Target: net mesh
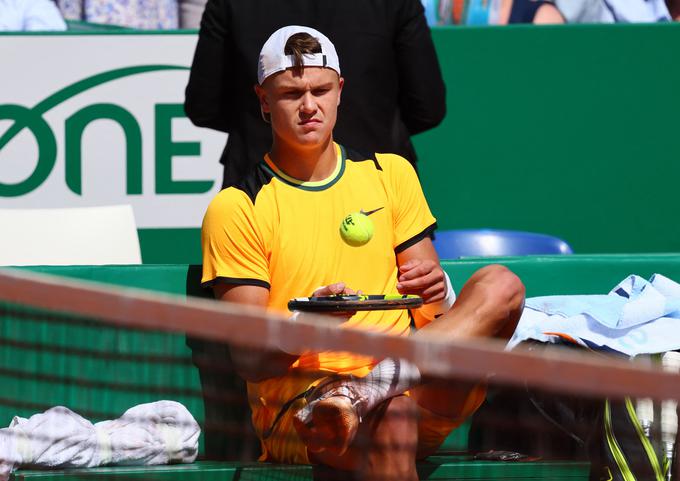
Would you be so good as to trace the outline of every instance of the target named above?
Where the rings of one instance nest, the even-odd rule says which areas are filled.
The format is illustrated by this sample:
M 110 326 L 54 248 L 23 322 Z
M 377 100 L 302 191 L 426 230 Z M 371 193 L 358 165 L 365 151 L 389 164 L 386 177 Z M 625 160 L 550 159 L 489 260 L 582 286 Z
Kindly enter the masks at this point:
M 485 464 L 476 467 L 500 478 L 512 476 L 512 466 L 521 466 L 527 476 L 587 476 L 592 466 L 619 466 L 606 447 L 614 439 L 626 457 L 630 470 L 654 472 L 649 452 L 629 414 L 643 396 L 654 400 L 647 438 L 665 477 L 663 462 L 667 448 L 661 432 L 661 401 L 680 397 L 677 375 L 662 371 L 660 362 L 635 363 L 598 355 L 585 355 L 577 349 L 533 344 L 514 352 L 505 352 L 500 344 L 478 341 L 454 343 L 433 339 L 391 338 L 371 333 L 341 329 L 325 318 L 295 323 L 260 310 L 195 298 L 182 298 L 111 286 L 96 285 L 31 273 L 5 270 L 0 273 L 0 424 L 7 426 L 14 416 L 28 417 L 56 406 L 65 406 L 93 422 L 118 418 L 129 407 L 160 400 L 174 400 L 185 406 L 202 427 L 199 459 L 228 459 L 254 463 L 261 450 L 251 423 L 246 388 L 230 363 L 227 342 L 251 348 L 276 348 L 282 345 L 299 349 L 353 351 L 360 354 L 409 359 L 425 374 L 440 381 L 467 382 L 490 376 L 488 398 L 474 416 L 448 436 L 428 465 L 420 463 L 420 479 L 431 477 L 434 468 L 447 470 L 451 479 L 461 476 L 464 463 L 476 458 Z M 259 472 L 253 479 L 308 479 L 309 472 L 290 470 Z M 316 466 L 315 477 L 329 480 L 338 472 Z M 312 371 L 299 374 L 310 380 L 320 377 Z M 520 458 L 525 464 L 510 464 Z M 348 479 L 345 472 L 337 479 Z M 596 480 L 600 472 L 590 474 Z

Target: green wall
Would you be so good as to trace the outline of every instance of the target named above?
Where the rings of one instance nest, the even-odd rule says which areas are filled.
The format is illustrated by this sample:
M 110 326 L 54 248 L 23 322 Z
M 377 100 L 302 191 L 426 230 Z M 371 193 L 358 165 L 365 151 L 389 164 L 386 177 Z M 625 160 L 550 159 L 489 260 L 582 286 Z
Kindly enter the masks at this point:
M 643 25 L 523 26 L 480 28 L 439 28 L 432 31 L 448 90 L 448 115 L 440 127 L 416 137 L 422 183 L 441 229 L 493 227 L 543 232 L 561 236 L 579 253 L 680 252 L 680 224 L 674 222 L 679 203 L 676 186 L 680 178 L 680 65 L 677 47 L 680 43 L 680 24 Z M 200 263 L 199 234 L 197 228 L 175 231 L 147 229 L 140 231 L 144 262 Z
M 138 230 L 142 259 L 143 264 L 201 264 L 200 229 L 196 228 L 156 229 L 148 228 Z
M 416 138 L 423 186 L 442 229 L 492 227 L 535 231 L 556 234 L 569 242 L 577 253 L 680 251 L 680 223 L 674 223 L 679 205 L 677 184 L 680 177 L 680 65 L 677 47 L 680 43 L 680 24 L 623 25 L 481 28 L 450 28 L 433 31 L 448 90 L 446 119 L 441 126 Z

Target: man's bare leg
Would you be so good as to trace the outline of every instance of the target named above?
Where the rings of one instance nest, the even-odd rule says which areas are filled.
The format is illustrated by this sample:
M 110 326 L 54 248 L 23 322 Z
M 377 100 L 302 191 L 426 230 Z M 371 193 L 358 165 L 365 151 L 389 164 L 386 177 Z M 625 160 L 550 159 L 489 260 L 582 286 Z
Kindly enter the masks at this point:
M 298 432 L 306 432 L 313 428 L 315 432 L 305 434 L 308 439 L 315 437 L 318 441 L 317 446 L 310 446 L 309 450 L 327 449 L 337 455 L 342 455 L 352 442 L 362 418 L 367 416 L 371 411 L 386 400 L 404 393 L 409 389 L 419 384 L 421 380 L 420 370 L 406 359 L 386 358 L 376 365 L 367 376 L 360 378 L 350 376 L 333 379 L 320 383 L 308 396 L 308 404 L 295 413 L 294 422 Z
M 334 456 L 339 457 L 346 453 L 358 432 L 360 424 L 360 418 L 350 397 L 340 394 L 334 394 L 316 403 L 309 416 L 304 419 L 298 417 L 294 418 L 294 424 L 298 433 L 307 447 L 308 452 L 313 453 L 326 452 Z
M 351 471 L 354 475 L 353 479 L 360 479 L 364 481 L 417 481 L 416 458 L 418 431 L 417 406 L 413 400 L 405 396 L 396 396 L 382 403 L 367 416 L 360 425 L 353 443 L 342 455 L 338 455 L 330 449 L 324 449 L 319 452 L 310 452 L 310 460 L 315 463 L 319 463 L 341 471 Z M 301 434 L 304 442 L 309 445 L 319 442 L 318 438 L 307 439 Z M 354 412 L 350 405 L 349 410 Z
M 415 336 L 434 336 L 438 339 L 449 339 L 458 341 L 462 339 L 485 337 L 508 339 L 512 336 L 523 310 L 525 294 L 524 286 L 517 276 L 503 266 L 491 265 L 481 269 L 474 274 L 461 290 L 455 304 L 450 311 L 418 331 Z M 411 390 L 412 397 L 420 406 L 438 415 L 451 419 L 464 418 L 472 414 L 483 400 L 480 391 L 485 385 L 484 380 L 478 383 L 446 380 L 431 380 L 425 379 L 421 385 Z M 418 453 L 424 457 L 432 453 Z

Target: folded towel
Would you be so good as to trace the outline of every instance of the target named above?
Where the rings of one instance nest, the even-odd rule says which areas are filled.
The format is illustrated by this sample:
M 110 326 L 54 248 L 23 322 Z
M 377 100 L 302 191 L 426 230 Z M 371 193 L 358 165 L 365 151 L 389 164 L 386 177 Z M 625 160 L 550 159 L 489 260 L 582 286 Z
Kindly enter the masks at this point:
M 173 463 L 191 463 L 197 457 L 200 428 L 194 418 L 182 404 L 172 401 L 159 401 L 136 406 L 128 410 L 119 418 L 94 424 L 64 406 L 58 406 L 27 418 L 15 417 L 7 428 L 0 429 L 0 481 L 6 481 L 13 470 L 19 467 L 61 468 L 92 467 L 107 465 L 153 465 Z

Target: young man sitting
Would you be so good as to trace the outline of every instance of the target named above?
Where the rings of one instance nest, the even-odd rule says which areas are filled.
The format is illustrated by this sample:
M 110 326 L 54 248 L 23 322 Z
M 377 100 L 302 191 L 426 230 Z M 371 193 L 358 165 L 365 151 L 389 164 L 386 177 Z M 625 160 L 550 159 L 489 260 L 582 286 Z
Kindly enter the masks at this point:
M 516 276 L 501 266 L 487 266 L 474 274 L 456 297 L 434 251 L 430 237 L 436 226 L 412 166 L 394 154 L 360 154 L 333 142 L 333 129 L 344 83 L 334 45 L 321 33 L 308 27 L 290 26 L 274 32 L 261 49 L 256 90 L 264 119 L 271 124 L 274 142 L 262 163 L 237 185 L 221 191 L 210 204 L 203 222 L 203 285 L 211 286 L 217 299 L 287 312 L 287 302 L 294 297 L 355 292 L 417 294 L 424 298 L 424 306 L 412 312 L 401 310 L 361 312 L 338 319 L 341 328 L 368 329 L 397 336 L 428 336 L 456 340 L 475 337 L 510 337 L 520 316 L 524 299 L 524 287 Z M 260 460 L 293 463 L 320 463 L 339 470 L 354 471 L 363 479 L 417 480 L 415 460 L 434 453 L 446 436 L 479 406 L 486 394 L 483 380 L 476 384 L 422 379 L 417 367 L 399 358 L 379 360 L 343 352 L 256 352 L 235 347 L 230 350 L 238 372 L 248 383 L 252 420 L 264 451 Z M 349 212 L 369 212 L 375 233 L 370 241 L 361 246 L 351 246 L 342 239 L 338 228 Z

